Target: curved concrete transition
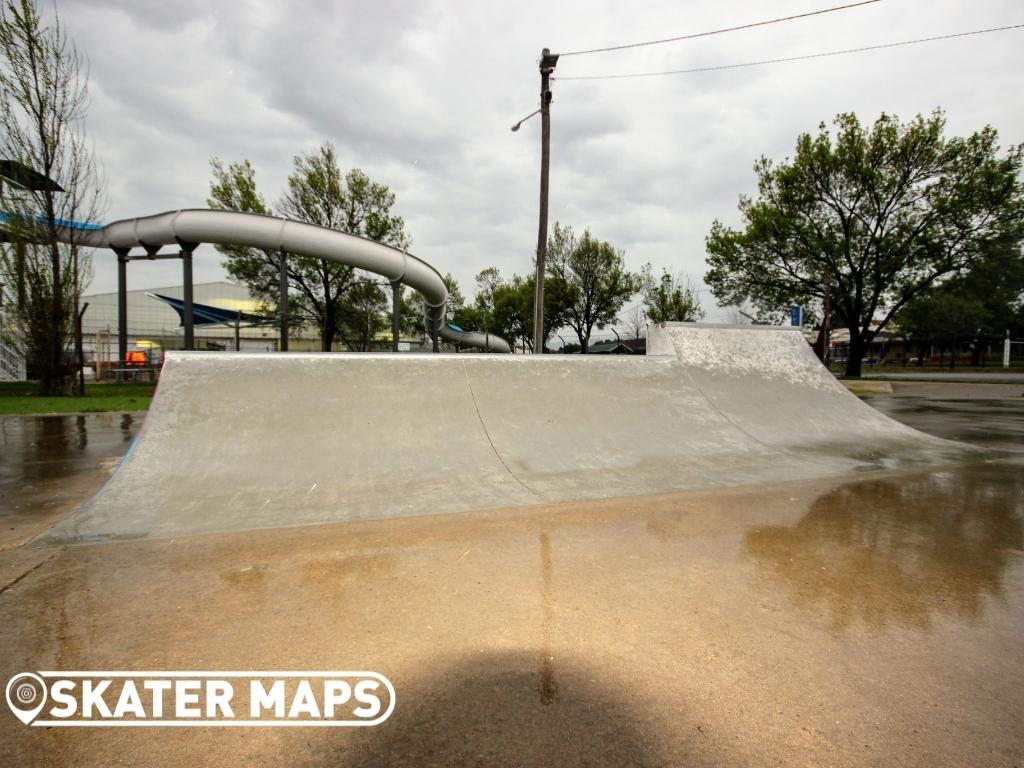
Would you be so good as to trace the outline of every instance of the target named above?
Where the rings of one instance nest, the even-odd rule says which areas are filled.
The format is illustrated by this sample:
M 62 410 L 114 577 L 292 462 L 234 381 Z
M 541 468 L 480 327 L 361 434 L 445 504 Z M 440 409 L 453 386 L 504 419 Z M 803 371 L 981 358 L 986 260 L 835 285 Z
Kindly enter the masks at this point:
M 892 421 L 848 393 L 816 360 L 800 333 L 788 329 L 674 324 L 650 329 L 648 357 L 558 356 L 168 353 L 158 390 L 141 435 L 120 469 L 91 503 L 41 537 L 50 543 L 186 534 L 506 507 L 801 479 L 879 469 L 972 460 L 987 456 L 978 449 L 930 437 Z

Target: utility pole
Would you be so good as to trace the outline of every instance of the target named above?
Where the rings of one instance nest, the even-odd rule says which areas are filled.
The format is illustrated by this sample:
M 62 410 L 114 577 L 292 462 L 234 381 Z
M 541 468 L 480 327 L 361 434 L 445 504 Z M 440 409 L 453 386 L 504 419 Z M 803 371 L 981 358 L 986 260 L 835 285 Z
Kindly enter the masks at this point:
M 550 87 L 550 76 L 557 64 L 558 54 L 552 54 L 548 48 L 544 48 L 540 59 L 541 89 L 542 146 L 541 165 L 539 227 L 536 257 L 534 323 L 534 353 L 543 355 L 544 325 L 544 315 L 543 311 L 545 266 L 547 251 L 548 205 L 550 150 L 550 105 L 552 98 Z

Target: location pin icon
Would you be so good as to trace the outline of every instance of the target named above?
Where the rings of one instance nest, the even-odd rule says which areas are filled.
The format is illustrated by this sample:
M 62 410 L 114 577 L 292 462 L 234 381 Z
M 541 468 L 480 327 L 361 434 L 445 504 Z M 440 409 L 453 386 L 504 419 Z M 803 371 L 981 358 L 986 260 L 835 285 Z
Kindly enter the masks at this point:
M 42 678 L 32 673 L 21 673 L 11 678 L 6 687 L 6 696 L 7 702 L 15 716 L 27 725 L 36 717 L 46 703 L 47 697 L 47 690 L 46 685 Z

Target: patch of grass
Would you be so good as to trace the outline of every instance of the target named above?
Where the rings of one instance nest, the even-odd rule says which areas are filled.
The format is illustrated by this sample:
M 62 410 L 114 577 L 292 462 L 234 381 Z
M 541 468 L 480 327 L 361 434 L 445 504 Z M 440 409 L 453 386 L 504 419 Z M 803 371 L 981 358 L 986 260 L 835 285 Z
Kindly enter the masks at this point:
M 156 387 L 154 383 L 143 382 L 109 383 L 86 383 L 86 396 L 39 396 L 37 383 L 31 382 L 0 382 L 0 415 L 25 414 L 41 414 L 138 411 L 147 410 Z

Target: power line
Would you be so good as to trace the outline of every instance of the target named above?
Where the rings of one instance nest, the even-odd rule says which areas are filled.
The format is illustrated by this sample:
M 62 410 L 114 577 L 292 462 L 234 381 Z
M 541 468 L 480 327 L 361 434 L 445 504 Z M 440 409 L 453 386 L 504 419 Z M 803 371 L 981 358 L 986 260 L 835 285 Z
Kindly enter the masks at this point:
M 820 58 L 891 48 L 928 42 L 951 39 L 1022 28 L 1024 24 L 1006 26 L 891 43 L 834 51 L 742 63 L 676 70 L 634 73 L 574 76 L 562 76 L 551 79 L 564 80 L 596 80 L 633 78 L 698 73 L 742 68 Z
M 880 2 L 880 0 L 861 0 L 860 2 L 768 20 L 692 34 L 658 40 L 563 53 L 558 54 L 562 57 L 614 51 L 687 40 L 774 24 L 789 21 Z

